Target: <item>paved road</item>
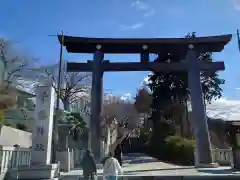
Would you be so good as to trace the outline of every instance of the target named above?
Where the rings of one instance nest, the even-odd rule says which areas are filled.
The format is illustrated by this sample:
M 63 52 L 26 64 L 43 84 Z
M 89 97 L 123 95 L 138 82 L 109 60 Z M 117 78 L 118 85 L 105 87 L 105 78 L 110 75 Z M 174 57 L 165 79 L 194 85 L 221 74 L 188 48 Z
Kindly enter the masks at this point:
M 140 154 L 131 154 L 129 155 L 124 157 L 124 161 L 123 170 L 124 171 L 123 176 L 157 176 L 221 176 L 234 175 L 238 175 L 238 173 L 236 172 L 232 172 L 230 168 L 231 167 L 224 167 L 212 169 L 206 169 L 208 168 L 200 169 L 195 169 L 194 167 L 188 166 L 179 166 L 161 162 L 153 158 Z M 83 170 L 79 169 L 78 170 L 72 171 L 68 173 L 62 173 L 63 177 L 61 180 L 75 180 L 79 179 L 80 175 L 82 178 L 82 171 Z M 102 176 L 102 170 L 100 167 L 98 170 L 98 177 Z M 240 176 L 240 171 L 239 174 Z

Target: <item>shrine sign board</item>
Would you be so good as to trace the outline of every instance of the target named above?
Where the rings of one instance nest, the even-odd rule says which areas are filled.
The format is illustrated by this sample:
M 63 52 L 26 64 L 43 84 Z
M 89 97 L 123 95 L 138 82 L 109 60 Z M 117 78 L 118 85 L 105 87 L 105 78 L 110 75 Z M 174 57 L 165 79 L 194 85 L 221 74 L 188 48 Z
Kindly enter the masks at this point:
M 36 102 L 35 119 L 35 123 L 33 127 L 32 138 L 32 153 L 31 164 L 37 165 L 46 164 L 50 164 L 51 162 L 51 155 L 52 137 L 53 123 L 54 105 L 55 99 L 54 90 L 51 85 L 47 86 L 41 86 L 36 89 L 36 98 L 37 96 Z

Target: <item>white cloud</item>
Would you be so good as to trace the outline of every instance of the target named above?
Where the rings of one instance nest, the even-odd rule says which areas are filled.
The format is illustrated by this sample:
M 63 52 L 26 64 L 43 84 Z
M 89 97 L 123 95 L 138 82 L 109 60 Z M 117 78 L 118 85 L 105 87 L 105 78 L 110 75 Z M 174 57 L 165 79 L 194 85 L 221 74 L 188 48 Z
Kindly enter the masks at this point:
M 212 103 L 207 105 L 207 114 L 209 117 L 220 118 L 227 120 L 240 120 L 240 100 L 232 100 L 225 98 L 220 98 L 220 99 L 213 101 L 212 102 Z
M 141 84 L 141 86 L 147 86 L 147 85 L 149 82 L 149 76 L 145 77 Z M 152 73 L 149 73 L 150 76 Z
M 125 101 L 129 101 L 133 100 L 134 97 L 133 96 L 131 93 L 127 93 L 122 95 L 111 93 L 105 93 L 104 96 L 104 101 L 107 103 L 112 102 Z
M 233 5 L 236 10 L 240 10 L 240 0 L 233 0 Z
M 125 100 L 124 101 L 128 100 L 132 100 L 133 96 L 131 95 L 133 94 L 127 93 L 121 96 L 121 100 Z
M 142 81 L 140 86 L 143 87 L 147 86 L 147 85 L 149 81 L 149 77 L 145 77 L 147 78 L 143 78 L 145 79 Z
M 147 76 L 148 77 L 144 78 L 143 82 L 146 83 L 150 82 L 149 81 L 149 77 Z
M 149 17 L 155 14 L 155 10 L 153 9 L 152 9 L 149 11 L 144 13 L 144 17 Z
M 155 14 L 155 10 L 150 6 L 146 3 L 138 0 L 134 2 L 130 5 L 133 7 L 139 10 L 144 12 L 143 15 L 145 17 L 149 17 Z
M 141 23 L 137 23 L 139 24 L 135 24 L 131 26 L 132 29 L 136 29 L 141 27 L 145 24 Z
M 135 23 L 137 24 L 129 25 L 120 25 L 120 30 L 133 30 L 138 29 L 144 26 L 144 23 Z
M 149 8 L 148 4 L 138 0 L 134 2 L 131 4 L 131 6 L 136 8 L 140 10 L 145 10 L 149 9 Z

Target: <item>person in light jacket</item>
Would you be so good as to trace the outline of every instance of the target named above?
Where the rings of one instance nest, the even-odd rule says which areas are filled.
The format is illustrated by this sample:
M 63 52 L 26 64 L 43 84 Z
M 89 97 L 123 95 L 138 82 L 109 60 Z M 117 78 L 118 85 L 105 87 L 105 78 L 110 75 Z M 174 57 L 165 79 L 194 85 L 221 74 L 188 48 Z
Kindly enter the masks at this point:
M 91 151 L 89 150 L 87 150 L 81 162 L 82 167 L 83 171 L 84 180 L 88 180 L 90 176 L 91 180 L 95 180 L 95 177 L 97 172 L 97 168 L 95 159 Z
M 104 162 L 103 169 L 103 176 L 108 180 L 117 180 L 118 174 L 123 172 L 121 167 L 117 159 L 112 156 L 112 153 L 109 153 L 109 155 L 106 159 L 105 157 L 103 164 Z

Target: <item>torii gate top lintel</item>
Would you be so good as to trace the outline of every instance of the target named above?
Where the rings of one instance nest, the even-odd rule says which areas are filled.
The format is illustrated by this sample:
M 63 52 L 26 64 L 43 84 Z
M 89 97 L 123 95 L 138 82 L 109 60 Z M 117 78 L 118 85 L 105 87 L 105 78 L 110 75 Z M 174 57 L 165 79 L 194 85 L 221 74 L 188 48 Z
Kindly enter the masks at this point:
M 102 47 L 101 51 L 104 53 L 117 54 L 128 54 L 141 53 L 143 45 L 147 45 L 148 49 L 146 50 L 150 53 L 171 52 L 174 50 L 181 52 L 185 52 L 189 44 L 193 44 L 198 51 L 199 52 L 221 52 L 226 44 L 231 40 L 232 36 L 231 34 L 226 35 L 216 36 L 201 37 L 191 38 L 92 38 L 84 37 L 64 36 L 64 45 L 69 53 L 94 53 L 96 50 L 96 45 L 101 45 Z M 58 37 L 60 44 L 62 40 L 61 34 Z

